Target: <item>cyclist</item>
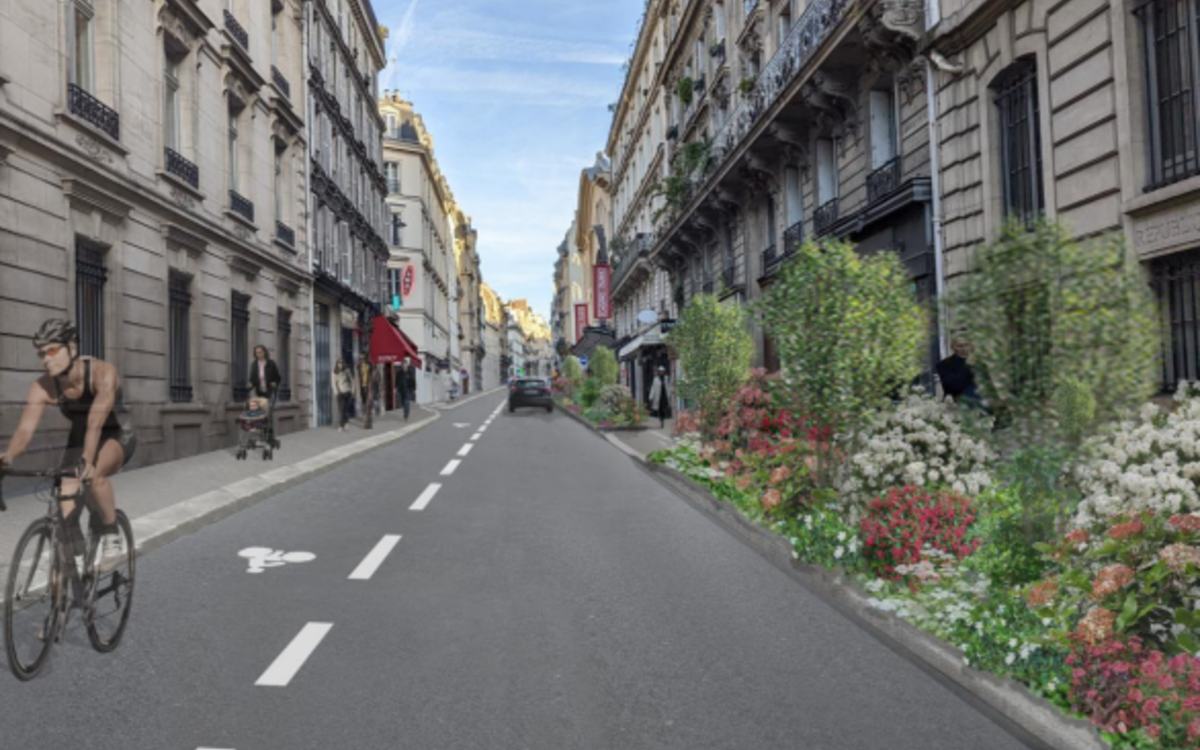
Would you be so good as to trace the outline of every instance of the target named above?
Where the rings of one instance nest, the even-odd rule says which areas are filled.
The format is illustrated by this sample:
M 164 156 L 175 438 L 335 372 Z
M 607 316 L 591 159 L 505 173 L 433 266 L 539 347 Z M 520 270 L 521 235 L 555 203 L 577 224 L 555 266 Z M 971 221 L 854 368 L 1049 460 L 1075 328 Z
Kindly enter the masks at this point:
M 75 509 L 74 499 L 79 495 L 80 481 L 91 481 L 92 512 L 99 516 L 103 554 L 105 558 L 125 554 L 116 522 L 116 498 L 109 478 L 130 461 L 136 447 L 136 437 L 123 402 L 120 378 L 114 365 L 95 358 L 78 355 L 78 333 L 74 323 L 61 319 L 46 320 L 33 337 L 33 343 L 45 372 L 30 387 L 24 411 L 5 453 L 0 453 L 0 469 L 20 456 L 28 446 L 47 407 L 57 406 L 71 426 L 63 462 L 64 467 L 78 466 L 76 478 L 63 478 L 61 490 L 63 514 L 68 517 Z

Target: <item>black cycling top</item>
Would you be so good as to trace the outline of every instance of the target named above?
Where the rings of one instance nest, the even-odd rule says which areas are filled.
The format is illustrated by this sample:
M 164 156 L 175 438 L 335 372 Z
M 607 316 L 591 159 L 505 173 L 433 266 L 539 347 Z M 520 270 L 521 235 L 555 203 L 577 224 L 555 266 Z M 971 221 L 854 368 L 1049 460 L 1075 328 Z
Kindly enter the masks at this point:
M 88 420 L 96 395 L 92 387 L 91 358 L 83 358 L 84 369 L 83 388 L 81 395 L 76 399 L 67 398 L 62 389 L 57 378 L 53 378 L 56 394 L 56 400 L 62 413 L 71 424 L 67 447 L 69 460 L 75 459 L 74 453 L 82 450 L 86 437 Z M 125 453 L 125 463 L 129 461 L 132 456 L 136 441 L 134 430 L 121 417 L 129 413 L 124 403 L 122 389 L 118 388 L 115 400 L 112 408 L 107 416 L 101 432 L 101 444 L 110 439 L 114 439 L 121 443 Z

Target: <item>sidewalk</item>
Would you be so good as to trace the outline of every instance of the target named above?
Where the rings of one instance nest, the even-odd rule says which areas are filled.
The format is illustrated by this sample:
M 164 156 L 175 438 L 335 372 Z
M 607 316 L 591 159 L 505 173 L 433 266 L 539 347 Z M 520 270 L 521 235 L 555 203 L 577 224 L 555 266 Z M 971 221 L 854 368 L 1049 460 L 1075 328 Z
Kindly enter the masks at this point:
M 184 459 L 122 472 L 112 479 L 120 507 L 131 519 L 139 552 L 145 553 L 372 449 L 393 442 L 439 419 L 438 410 L 414 405 L 407 424 L 399 410 L 375 417 L 373 430 L 362 429 L 360 420 L 352 420 L 344 433 L 332 427 L 313 428 L 281 436 L 282 446 L 271 461 L 262 461 L 260 452 L 252 452 L 246 461 L 236 461 L 232 447 Z M 32 494 L 5 499 L 10 509 L 0 517 L 0 581 L 4 581 L 14 547 L 27 525 L 45 513 L 45 505 Z
M 644 460 L 649 453 L 674 447 L 673 433 L 674 429 L 674 419 L 666 419 L 664 428 L 658 428 L 658 418 L 648 418 L 646 424 L 651 425 L 649 429 L 638 431 L 612 431 L 604 433 L 607 437 L 622 444 Z

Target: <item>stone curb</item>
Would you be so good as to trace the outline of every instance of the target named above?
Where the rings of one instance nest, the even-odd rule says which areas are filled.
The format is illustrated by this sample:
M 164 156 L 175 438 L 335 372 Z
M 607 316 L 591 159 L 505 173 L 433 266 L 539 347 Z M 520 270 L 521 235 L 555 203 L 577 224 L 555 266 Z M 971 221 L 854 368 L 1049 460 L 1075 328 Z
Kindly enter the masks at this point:
M 176 540 L 269 498 L 289 488 L 413 433 L 438 420 L 441 415 L 435 411 L 432 416 L 398 429 L 363 438 L 296 463 L 278 468 L 181 501 L 170 506 L 131 520 L 138 555 L 148 554 Z M 0 587 L 0 604 L 5 592 Z
M 564 407 L 556 401 L 553 401 L 555 408 L 559 411 L 563 413 L 592 430 L 606 437 L 612 433 L 635 432 L 641 432 L 651 428 L 647 426 L 603 428 L 591 423 L 581 415 L 575 414 Z M 637 456 L 636 452 L 630 455 Z
M 1034 695 L 1022 684 L 963 666 L 961 653 L 948 644 L 891 613 L 880 611 L 869 604 L 870 595 L 841 569 L 828 570 L 794 560 L 792 545 L 783 537 L 748 520 L 732 506 L 715 498 L 711 493 L 679 471 L 663 465 L 651 463 L 617 437 L 594 429 L 587 421 L 562 409 L 632 458 L 705 515 L 878 640 L 944 684 L 964 690 L 969 703 L 1032 748 L 1060 750 L 1109 750 L 1109 746 L 1087 720 L 1068 717 L 1050 702 Z
M 500 392 L 506 389 L 504 386 L 498 386 L 492 389 L 474 394 L 467 397 L 458 399 L 452 402 L 439 402 L 435 404 L 426 405 L 426 408 L 435 409 L 441 411 L 452 411 L 464 405 L 474 401 Z

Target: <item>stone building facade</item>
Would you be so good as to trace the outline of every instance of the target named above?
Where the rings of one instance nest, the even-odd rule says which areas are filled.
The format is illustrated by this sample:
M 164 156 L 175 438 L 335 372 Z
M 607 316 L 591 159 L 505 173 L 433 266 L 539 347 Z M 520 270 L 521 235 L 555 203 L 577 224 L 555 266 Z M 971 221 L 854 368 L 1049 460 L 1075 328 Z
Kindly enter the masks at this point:
M 81 329 L 81 350 L 117 365 L 140 441 L 134 464 L 155 463 L 215 449 L 233 442 L 234 413 L 244 407 L 252 346 L 268 346 L 284 374 L 277 421 L 283 433 L 308 426 L 311 410 L 310 329 L 312 279 L 305 205 L 308 171 L 303 46 L 307 1 L 161 0 L 138 2 L 12 0 L 0 6 L 0 445 L 13 431 L 30 384 L 40 371 L 29 338 L 44 319 L 73 318 Z M 65 440 L 65 422 L 55 413 L 46 414 L 30 460 L 52 462 Z
M 384 206 L 387 193 L 381 144 L 384 125 L 376 107 L 378 73 L 385 64 L 382 34 L 369 0 L 306 0 L 304 17 L 309 60 L 305 72 L 309 94 L 310 170 L 310 229 L 312 233 L 313 315 L 314 414 L 317 425 L 329 425 L 333 421 L 332 372 L 336 360 L 358 363 L 367 350 L 372 323 L 382 310 L 389 253 L 385 238 L 388 218 Z M 257 6 L 249 0 L 228 0 Z
M 456 313 L 459 367 L 467 372 L 469 380 L 468 386 L 471 391 L 478 391 L 482 386 L 486 349 L 483 338 L 484 317 L 482 305 L 480 256 L 477 249 L 478 233 L 468 216 L 458 209 L 454 216 L 456 228 L 455 248 L 457 309 Z
M 385 123 L 384 140 L 385 171 L 388 187 L 388 217 L 390 254 L 388 272 L 392 289 L 400 291 L 401 303 L 399 318 L 401 329 L 418 346 L 424 368 L 418 378 L 418 402 L 429 403 L 449 398 L 443 375 L 458 354 L 457 325 L 457 299 L 458 273 L 456 259 L 457 227 L 453 218 L 457 208 L 448 184 L 436 161 L 433 138 L 411 104 L 394 92 L 386 92 L 377 105 Z
M 504 305 L 501 299 L 485 282 L 480 282 L 480 290 L 484 324 L 482 331 L 483 348 L 484 352 L 482 359 L 482 387 L 486 390 L 500 386 L 506 382 L 507 354 Z
M 939 289 L 929 151 L 929 118 L 924 70 L 914 63 L 925 28 L 921 7 L 903 0 L 791 0 L 651 2 L 609 138 L 614 168 L 614 254 L 618 257 L 614 285 L 620 358 L 627 363 L 635 392 L 647 389 L 649 367 L 663 364 L 662 329 L 696 293 L 712 293 L 731 304 L 745 305 L 760 298 L 787 257 L 809 238 L 841 237 L 856 243 L 861 253 L 898 253 L 921 296 L 932 302 Z M 757 362 L 771 370 L 779 365 L 771 339 L 756 326 Z M 929 353 L 930 366 L 938 353 L 936 342 Z
M 1074 236 L 1084 238 L 1116 230 L 1125 232 L 1132 255 L 1147 266 L 1161 306 L 1164 355 L 1161 386 L 1168 392 L 1180 381 L 1200 378 L 1200 298 L 1197 286 L 1200 275 L 1200 21 L 1193 3 L 1159 0 L 1142 3 L 1105 0 L 1027 0 L 1020 2 L 941 0 L 929 47 L 936 56 L 937 108 L 947 284 L 970 270 L 971 248 L 996 239 L 1005 223 L 1041 214 L 1058 221 Z

